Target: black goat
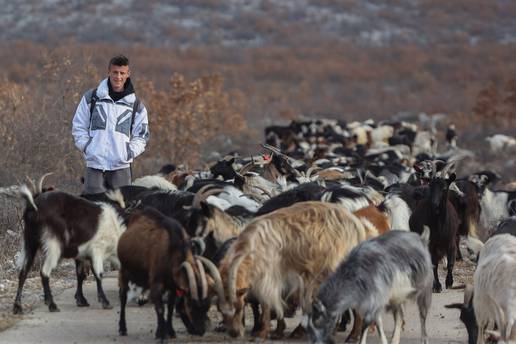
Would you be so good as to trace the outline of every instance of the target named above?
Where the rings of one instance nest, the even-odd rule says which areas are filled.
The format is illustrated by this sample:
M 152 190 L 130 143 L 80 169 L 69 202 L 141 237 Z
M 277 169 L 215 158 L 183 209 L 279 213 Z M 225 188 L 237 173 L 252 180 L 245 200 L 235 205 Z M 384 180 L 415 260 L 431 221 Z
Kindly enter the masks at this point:
M 449 199 L 449 186 L 455 179 L 455 175 L 453 172 L 449 178 L 439 177 L 435 177 L 435 168 L 433 174 L 429 181 L 428 188 L 428 195 L 422 200 L 418 204 L 410 218 L 409 223 L 410 229 L 422 235 L 426 226 L 429 231 L 429 242 L 428 244 L 434 267 L 434 285 L 433 290 L 438 293 L 442 291 L 442 287 L 438 277 L 438 265 L 440 260 L 446 255 L 448 260 L 447 267 L 446 288 L 450 288 L 453 284 L 453 269 L 455 262 L 457 249 L 456 240 L 459 224 L 459 217 L 454 207 Z M 449 166 L 442 169 L 441 175 L 446 177 Z

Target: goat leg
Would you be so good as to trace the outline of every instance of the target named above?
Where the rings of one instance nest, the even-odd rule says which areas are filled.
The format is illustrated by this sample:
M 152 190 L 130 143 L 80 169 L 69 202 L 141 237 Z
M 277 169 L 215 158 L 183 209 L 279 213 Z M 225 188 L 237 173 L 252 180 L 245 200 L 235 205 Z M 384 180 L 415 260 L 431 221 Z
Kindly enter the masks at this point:
M 35 255 L 37 250 L 26 250 L 26 255 L 21 269 L 19 275 L 18 288 L 13 307 L 13 314 L 22 314 L 23 312 L 21 301 L 22 296 L 22 292 L 28 273 L 32 267 Z
M 151 287 L 151 299 L 154 304 L 157 318 L 157 328 L 155 334 L 155 339 L 156 339 L 163 343 L 166 338 L 166 327 L 164 315 L 164 308 L 162 295 L 163 287 L 160 285 L 155 285 Z
M 176 338 L 176 335 L 172 322 L 174 312 L 174 308 L 176 301 L 176 296 L 175 291 L 170 291 L 168 292 L 167 305 L 167 311 L 166 328 L 167 334 L 169 338 Z
M 87 276 L 85 264 L 81 261 L 77 259 L 75 259 L 76 272 L 77 282 L 77 287 L 75 295 L 76 305 L 79 307 L 86 307 L 90 306 L 87 300 L 84 296 L 83 291 L 83 283 Z
M 260 317 L 261 319 L 259 308 L 259 303 L 253 300 L 253 301 L 248 302 L 250 303 L 253 315 L 254 324 L 251 333 L 252 336 L 257 336 L 257 335 L 260 331 L 262 327 Z
M 439 260 L 435 259 L 432 256 L 433 269 L 434 277 L 433 288 L 433 292 L 436 293 L 441 293 L 442 291 L 442 286 L 439 280 L 438 272 L 438 268 Z
M 97 258 L 95 254 L 93 255 L 92 264 L 92 271 L 96 280 L 97 292 L 98 301 L 101 302 L 103 310 L 104 309 L 111 309 L 113 308 L 110 304 L 104 292 L 102 285 L 102 274 L 103 264 L 101 260 Z
M 271 323 L 270 325 L 271 319 L 271 311 L 270 306 L 262 304 L 261 303 L 262 309 L 262 313 L 260 319 L 260 324 L 261 326 L 259 331 L 255 333 L 255 337 L 262 338 L 266 339 L 270 332 Z
M 446 288 L 448 289 L 452 287 L 454 281 L 453 280 L 453 269 L 455 262 L 457 248 L 453 245 L 449 248 L 448 253 L 448 254 L 447 275 L 445 283 Z
M 60 311 L 56 304 L 54 302 L 52 294 L 50 289 L 49 282 L 49 277 L 44 275 L 45 274 L 41 273 L 41 278 L 44 291 L 44 296 L 45 304 L 48 305 L 50 313 L 51 312 L 58 312 Z
M 354 310 L 353 309 L 353 314 L 354 318 L 353 327 L 350 333 L 346 339 L 345 341 L 348 342 L 354 343 L 358 341 L 361 334 L 361 332 L 363 325 L 363 318 Z
M 280 319 L 277 319 L 276 322 L 277 323 L 276 328 L 272 334 L 271 337 L 273 339 L 282 339 L 284 336 L 284 332 L 286 328 L 286 323 L 284 319 L 284 318 Z
M 119 277 L 119 291 L 120 307 L 119 330 L 119 335 L 123 336 L 127 336 L 127 328 L 126 324 L 125 311 L 127 300 L 128 285 L 128 281 L 125 277 L 121 270 L 120 272 Z

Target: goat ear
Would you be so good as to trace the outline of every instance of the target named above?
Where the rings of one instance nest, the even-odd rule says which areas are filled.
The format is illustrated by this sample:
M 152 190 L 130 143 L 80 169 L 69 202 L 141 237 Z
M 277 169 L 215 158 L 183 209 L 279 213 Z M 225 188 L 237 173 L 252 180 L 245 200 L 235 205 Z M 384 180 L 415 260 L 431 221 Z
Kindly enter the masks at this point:
M 233 164 L 235 161 L 235 157 L 231 158 L 228 162 L 230 163 L 228 164 Z
M 455 173 L 451 173 L 449 176 L 449 178 L 447 180 L 448 184 L 451 184 L 454 180 L 455 182 L 456 176 L 456 174 Z

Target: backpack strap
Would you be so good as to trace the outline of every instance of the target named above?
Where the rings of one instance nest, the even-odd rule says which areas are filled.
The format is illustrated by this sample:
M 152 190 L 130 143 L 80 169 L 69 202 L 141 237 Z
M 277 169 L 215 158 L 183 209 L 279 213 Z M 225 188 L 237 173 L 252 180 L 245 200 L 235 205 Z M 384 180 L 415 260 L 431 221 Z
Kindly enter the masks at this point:
M 139 110 L 140 106 L 140 100 L 139 98 L 135 96 L 136 97 L 134 102 L 133 104 L 133 108 L 131 120 L 130 135 L 131 137 L 132 133 L 135 119 L 136 112 Z
M 91 90 L 91 94 L 89 98 L 90 98 L 90 116 L 92 115 L 95 108 L 96 103 L 98 99 L 97 92 L 97 88 L 95 88 Z
M 91 127 L 91 120 L 95 107 L 96 103 L 98 99 L 97 92 L 97 88 L 95 88 L 85 92 L 87 93 L 83 96 L 88 100 L 89 98 L 90 108 L 90 116 L 88 130 L 89 131 Z

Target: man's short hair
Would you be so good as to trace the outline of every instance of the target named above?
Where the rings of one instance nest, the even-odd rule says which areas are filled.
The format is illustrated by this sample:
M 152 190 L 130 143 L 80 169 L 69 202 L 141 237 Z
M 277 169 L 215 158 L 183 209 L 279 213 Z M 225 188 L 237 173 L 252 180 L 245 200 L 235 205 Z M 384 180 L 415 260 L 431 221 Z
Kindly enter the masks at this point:
M 128 66 L 129 64 L 129 60 L 126 56 L 122 55 L 118 55 L 112 58 L 111 59 L 108 66 L 109 68 L 111 65 L 120 66 Z

